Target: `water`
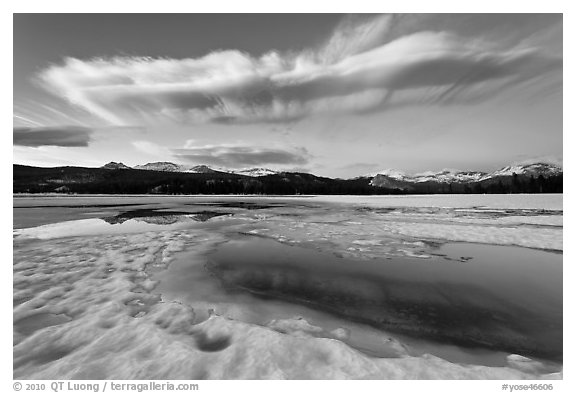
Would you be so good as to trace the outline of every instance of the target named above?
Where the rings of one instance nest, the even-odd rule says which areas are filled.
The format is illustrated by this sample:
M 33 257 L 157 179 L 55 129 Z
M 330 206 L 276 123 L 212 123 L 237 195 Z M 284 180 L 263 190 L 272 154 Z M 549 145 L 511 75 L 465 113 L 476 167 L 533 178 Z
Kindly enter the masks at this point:
M 145 271 L 160 284 L 154 290 L 166 302 L 177 301 L 194 307 L 196 324 L 205 320 L 213 313 L 263 326 L 288 334 L 300 334 L 337 339 L 372 357 L 395 357 L 430 353 L 453 362 L 494 366 L 508 366 L 507 355 L 514 353 L 541 360 L 556 371 L 562 361 L 562 251 L 551 252 L 528 248 L 470 243 L 501 240 L 504 233 L 512 244 L 525 234 L 535 247 L 561 250 L 553 240 L 562 238 L 561 199 L 523 196 L 519 204 L 517 196 L 498 196 L 498 200 L 485 200 L 480 196 L 425 197 L 413 198 L 365 198 L 360 205 L 343 203 L 345 198 L 269 198 L 209 197 L 75 197 L 15 199 L 14 234 L 15 265 L 24 264 L 27 270 L 20 275 L 34 279 L 35 268 L 26 263 L 40 240 L 56 251 L 65 243 L 107 235 L 111 245 L 126 234 L 150 233 L 151 238 L 166 233 L 191 233 L 206 244 L 188 243 L 189 249 L 177 253 L 166 271 L 149 264 Z M 20 319 L 13 328 L 24 336 L 67 324 L 67 317 L 55 309 Z M 449 233 L 437 238 L 425 231 L 408 237 L 396 228 L 431 224 L 451 225 L 455 231 L 467 230 L 471 242 L 455 243 Z M 14 306 L 18 307 L 39 294 L 27 292 L 28 282 L 15 287 Z M 198 345 L 208 352 L 217 351 L 231 344 L 225 340 L 212 341 L 199 339 Z M 40 281 L 35 286 L 38 293 L 46 289 Z M 70 262 L 84 263 L 71 253 Z M 199 246 L 213 251 L 199 255 Z
M 101 218 L 91 218 L 48 224 L 34 228 L 26 229 L 23 237 L 35 237 L 41 239 L 49 239 L 65 237 L 102 235 L 118 235 L 130 233 L 155 232 L 174 230 L 182 230 L 195 227 L 199 224 L 221 216 L 232 217 L 233 213 L 206 211 L 201 211 L 192 213 L 173 211 L 159 211 L 148 209 L 139 209 Z M 22 231 L 16 230 L 15 234 L 16 238 L 22 235 Z
M 315 324 L 332 328 L 344 325 L 363 335 L 365 331 L 384 331 L 403 337 L 416 346 L 428 345 L 428 349 L 447 357 L 472 360 L 477 363 L 500 365 L 505 357 L 493 353 L 513 353 L 555 361 L 562 361 L 562 255 L 516 247 L 467 244 L 446 244 L 438 250 L 438 256 L 432 259 L 404 258 L 372 260 L 359 260 L 339 258 L 330 253 L 286 245 L 267 239 L 244 237 L 221 245 L 207 257 L 207 262 L 182 260 L 158 277 L 162 282 L 158 290 L 167 298 L 179 298 L 201 309 L 212 308 L 218 313 L 264 325 L 271 320 L 303 315 Z M 378 356 L 392 356 L 394 351 L 384 345 L 373 345 L 374 341 L 357 339 L 357 347 L 370 354 Z M 466 348 L 459 355 L 453 348 Z

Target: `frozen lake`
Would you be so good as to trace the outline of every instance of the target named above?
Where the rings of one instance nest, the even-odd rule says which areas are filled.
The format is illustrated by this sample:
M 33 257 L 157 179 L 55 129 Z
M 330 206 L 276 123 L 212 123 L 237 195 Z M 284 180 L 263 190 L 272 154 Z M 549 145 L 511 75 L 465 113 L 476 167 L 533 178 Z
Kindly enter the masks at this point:
M 32 196 L 14 197 L 14 378 L 198 379 L 205 378 L 561 378 L 562 360 L 562 243 L 563 221 L 562 195 L 440 195 L 434 196 L 348 197 L 115 196 L 69 197 Z

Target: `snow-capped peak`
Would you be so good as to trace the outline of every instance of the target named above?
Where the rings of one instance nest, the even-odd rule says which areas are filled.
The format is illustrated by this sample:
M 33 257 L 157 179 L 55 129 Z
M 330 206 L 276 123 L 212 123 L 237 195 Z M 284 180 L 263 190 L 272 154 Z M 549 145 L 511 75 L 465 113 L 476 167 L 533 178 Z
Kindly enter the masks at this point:
M 404 172 L 394 169 L 386 169 L 379 171 L 372 176 L 379 175 L 381 175 L 389 177 L 398 180 L 404 180 L 407 176 Z
M 412 177 L 413 181 L 417 182 L 421 182 L 434 181 L 444 183 L 451 183 L 455 182 L 459 183 L 466 182 L 478 181 L 483 179 L 487 174 L 483 172 L 475 171 L 461 171 L 454 169 L 444 169 L 437 172 L 432 172 L 432 171 L 416 174 Z
M 217 172 L 217 171 L 205 165 L 196 165 L 191 168 L 187 169 L 186 172 L 191 173 L 212 173 Z
M 119 169 L 131 169 L 130 167 L 126 165 L 121 162 L 117 162 L 111 161 L 113 162 L 110 162 L 101 167 L 103 169 L 108 169 L 112 170 Z
M 462 171 L 454 169 L 445 169 L 436 172 L 432 171 L 423 172 L 415 174 L 406 174 L 400 171 L 392 169 L 383 170 L 373 176 L 373 182 L 387 184 L 391 182 L 395 184 L 399 182 L 408 183 L 421 183 L 426 182 L 449 183 L 464 183 L 477 182 L 501 176 L 513 176 L 513 174 L 538 177 L 540 175 L 546 176 L 557 175 L 563 172 L 563 168 L 555 164 L 543 163 L 534 163 L 510 165 L 490 173 L 478 171 Z
M 241 175 L 248 176 L 257 177 L 270 175 L 275 174 L 279 173 L 278 172 L 265 168 L 246 168 L 248 169 L 236 170 L 238 171 L 233 171 L 233 173 Z
M 211 173 L 222 172 L 256 177 L 269 175 L 278 173 L 278 172 L 265 168 L 248 168 L 240 170 L 232 170 L 224 168 L 213 168 L 206 165 L 187 166 L 168 162 L 154 162 L 136 166 L 135 169 L 158 171 L 171 172 L 200 173 L 206 174 Z
M 461 171 L 454 169 L 445 169 L 436 172 L 432 171 L 423 172 L 415 174 L 409 174 L 393 169 L 388 169 L 378 172 L 378 174 L 395 180 L 412 182 L 416 183 L 432 181 L 448 183 L 449 182 L 464 182 L 481 180 L 486 174 L 483 172 L 471 172 Z
M 515 165 L 507 166 L 492 173 L 491 175 L 492 177 L 501 176 L 512 176 L 514 173 L 518 175 L 531 175 L 535 176 L 544 175 L 553 175 L 561 173 L 563 169 L 557 165 L 553 164 L 545 163 L 532 163 L 528 164 L 519 164 Z
M 189 169 L 181 165 L 168 162 L 152 162 L 154 163 L 149 163 L 142 165 L 135 166 L 134 169 L 147 170 L 155 171 L 172 172 L 183 172 Z

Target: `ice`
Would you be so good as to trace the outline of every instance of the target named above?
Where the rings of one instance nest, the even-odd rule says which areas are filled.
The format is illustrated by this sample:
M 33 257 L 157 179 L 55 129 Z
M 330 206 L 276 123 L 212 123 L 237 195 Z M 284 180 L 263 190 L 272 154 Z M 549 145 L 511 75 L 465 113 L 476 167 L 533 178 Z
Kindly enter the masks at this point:
M 562 235 L 563 224 L 561 195 L 436 195 L 432 196 L 367 197 L 345 196 L 320 196 L 309 199 L 328 203 L 332 210 L 324 208 L 310 209 L 296 219 L 281 215 L 269 215 L 264 227 L 249 231 L 253 235 L 272 238 L 285 243 L 305 243 L 312 240 L 317 246 L 319 239 L 329 244 L 331 249 L 344 255 L 352 255 L 366 258 L 403 255 L 426 256 L 427 251 L 418 240 L 442 242 L 457 241 L 504 245 L 513 245 L 538 249 L 563 250 Z
M 312 198 L 320 202 L 345 203 L 361 204 L 373 207 L 389 206 L 396 207 L 445 207 L 454 208 L 477 207 L 501 209 L 530 209 L 553 210 L 563 210 L 563 194 L 439 194 L 437 195 L 412 195 L 390 196 L 317 196 Z
M 298 203 L 310 201 L 335 203 L 358 204 L 375 207 L 381 206 L 404 207 L 437 207 L 466 208 L 479 207 L 501 209 L 522 209 L 563 210 L 563 194 L 440 194 L 436 195 L 397 195 L 375 196 L 331 195 L 285 197 L 247 196 L 232 196 L 228 195 L 216 196 L 116 196 L 112 197 L 100 196 L 44 196 L 32 195 L 14 197 L 14 207 L 53 206 L 69 205 L 80 206 L 95 206 L 102 205 L 107 206 L 112 200 L 115 204 L 130 205 L 174 204 L 193 203 L 208 203 L 216 201 L 253 202 L 272 202 L 289 201 L 293 203 Z
M 562 378 L 562 373 L 536 361 L 513 354 L 505 367 L 494 367 L 451 362 L 428 354 L 410 355 L 399 342 L 392 343 L 394 357 L 384 358 L 372 357 L 346 344 L 355 334 L 344 327 L 322 328 L 298 316 L 288 316 L 260 325 L 209 312 L 186 303 L 164 299 L 152 271 L 164 269 L 185 250 L 187 258 L 201 260 L 205 254 L 233 236 L 257 236 L 296 246 L 327 250 L 339 255 L 370 259 L 410 256 L 430 258 L 437 249 L 437 242 L 460 241 L 562 250 L 562 196 L 510 196 L 412 197 L 343 197 L 263 198 L 262 201 L 286 202 L 287 206 L 258 211 L 236 209 L 234 218 L 224 217 L 212 227 L 186 222 L 158 225 L 132 219 L 114 226 L 101 219 L 84 219 L 14 230 L 14 353 L 14 378 L 19 379 L 262 379 L 322 379 L 343 378 L 412 379 L 523 379 Z M 125 203 L 142 203 L 142 199 L 130 198 Z M 154 203 L 165 203 L 166 199 L 155 197 Z M 171 204 L 185 199 L 171 198 Z M 58 204 L 51 199 L 42 203 Z
M 387 229 L 391 232 L 406 236 L 449 241 L 475 242 L 482 243 L 504 245 L 515 245 L 533 248 L 556 250 L 562 250 L 563 246 L 561 233 L 556 229 L 538 228 L 512 227 L 460 225 L 456 225 L 432 223 L 394 223 L 388 225 Z

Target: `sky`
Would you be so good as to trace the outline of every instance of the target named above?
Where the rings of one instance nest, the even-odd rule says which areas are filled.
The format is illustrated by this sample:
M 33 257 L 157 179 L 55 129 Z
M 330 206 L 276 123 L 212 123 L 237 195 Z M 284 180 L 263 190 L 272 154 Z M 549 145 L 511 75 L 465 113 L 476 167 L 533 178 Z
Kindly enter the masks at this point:
M 158 161 L 236 169 L 256 167 L 309 172 L 325 176 L 346 178 L 392 169 L 410 173 L 449 169 L 490 171 L 514 163 L 541 161 L 562 164 L 563 19 L 561 14 L 401 14 L 397 15 L 285 14 L 14 14 L 13 163 L 40 166 L 74 165 L 96 167 L 115 160 L 131 166 Z

